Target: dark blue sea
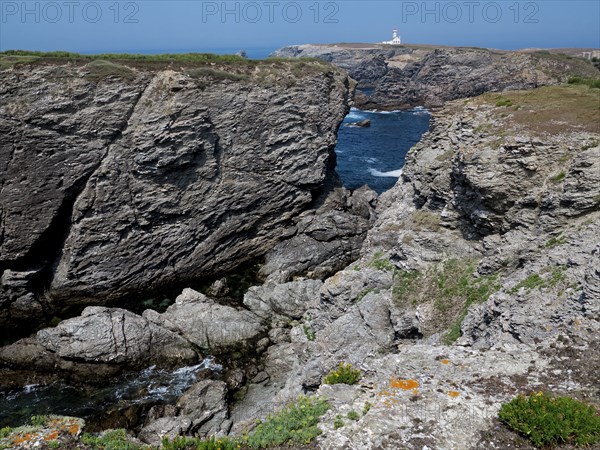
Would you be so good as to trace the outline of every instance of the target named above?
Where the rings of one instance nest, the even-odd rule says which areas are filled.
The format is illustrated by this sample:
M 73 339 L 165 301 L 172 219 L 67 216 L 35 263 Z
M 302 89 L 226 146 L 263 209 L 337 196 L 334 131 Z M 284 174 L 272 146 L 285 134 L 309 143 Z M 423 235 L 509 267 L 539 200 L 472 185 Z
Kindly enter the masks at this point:
M 386 112 L 365 111 L 356 109 L 352 109 L 344 121 L 338 133 L 338 143 L 336 148 L 337 160 L 337 171 L 340 176 L 345 187 L 349 189 L 355 189 L 366 184 L 379 193 L 383 192 L 391 188 L 400 177 L 406 156 L 410 148 L 420 140 L 422 135 L 429 129 L 430 113 L 421 107 L 409 110 Z M 348 127 L 344 124 L 366 120 L 371 120 L 371 128 L 364 128 Z

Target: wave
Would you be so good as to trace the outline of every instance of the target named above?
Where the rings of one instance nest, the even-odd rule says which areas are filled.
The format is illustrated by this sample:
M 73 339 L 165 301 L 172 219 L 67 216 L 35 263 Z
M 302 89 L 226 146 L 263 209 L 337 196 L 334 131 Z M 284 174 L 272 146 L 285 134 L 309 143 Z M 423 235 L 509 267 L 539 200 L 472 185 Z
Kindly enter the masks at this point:
M 370 172 L 372 176 L 379 177 L 390 177 L 399 178 L 402 174 L 402 169 L 392 170 L 394 171 L 382 172 L 372 168 L 368 170 Z
M 406 111 L 406 112 L 418 115 L 431 115 L 431 112 L 422 106 L 419 106 L 415 107 Z

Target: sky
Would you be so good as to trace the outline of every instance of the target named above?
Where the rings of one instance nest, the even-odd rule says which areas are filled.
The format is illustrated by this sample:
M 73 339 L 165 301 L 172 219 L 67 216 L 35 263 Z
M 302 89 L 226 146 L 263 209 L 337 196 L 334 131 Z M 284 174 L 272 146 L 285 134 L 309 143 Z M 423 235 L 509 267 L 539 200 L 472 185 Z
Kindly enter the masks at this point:
M 392 28 L 397 28 L 405 43 L 488 47 L 502 49 L 576 47 L 600 47 L 600 0 L 572 1 L 543 0 L 537 1 L 360 1 L 354 0 L 326 1 L 278 1 L 274 0 L 242 1 L 96 0 L 16 1 L 0 0 L 0 50 L 19 49 L 48 51 L 65 50 L 86 53 L 111 52 L 138 52 L 145 53 L 201 51 L 273 50 L 286 45 L 309 43 L 374 42 L 391 39 Z

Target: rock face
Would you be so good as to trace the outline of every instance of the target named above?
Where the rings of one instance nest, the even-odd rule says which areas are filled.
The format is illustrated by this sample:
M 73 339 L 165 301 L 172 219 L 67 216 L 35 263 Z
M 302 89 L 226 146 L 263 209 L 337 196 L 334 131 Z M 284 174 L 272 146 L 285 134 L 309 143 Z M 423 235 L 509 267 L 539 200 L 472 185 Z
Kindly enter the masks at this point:
M 376 45 L 368 46 L 341 45 L 304 45 L 285 47 L 272 54 L 281 57 L 315 57 L 332 63 L 347 70 L 352 78 L 359 82 L 358 88 L 374 89 L 373 94 L 356 96 L 356 106 L 363 109 L 390 109 L 422 105 L 429 107 L 437 107 L 449 100 L 474 96 L 487 92 L 508 89 L 527 89 L 564 82 L 574 74 L 586 77 L 597 77 L 597 69 L 591 64 L 578 58 L 545 52 L 516 52 L 471 48 L 436 47 L 420 45 L 386 46 Z
M 246 296 L 246 305 L 258 314 L 271 317 L 270 346 L 264 354 L 262 375 L 250 381 L 243 396 L 232 407 L 232 417 L 248 419 L 233 423 L 232 432 L 241 434 L 251 418 L 261 417 L 307 391 L 329 399 L 333 409 L 320 422 L 323 432 L 315 447 L 326 449 L 340 448 L 519 448 L 519 438 L 505 429 L 498 434 L 497 414 L 501 404 L 521 393 L 544 390 L 581 399 L 600 407 L 597 385 L 600 366 L 597 335 L 600 330 L 600 275 L 598 237 L 600 230 L 600 165 L 597 94 L 584 88 L 552 87 L 536 89 L 507 107 L 500 95 L 487 95 L 468 101 L 450 102 L 434 115 L 433 127 L 409 153 L 401 180 L 378 199 L 377 218 L 369 231 L 359 259 L 322 283 L 318 293 L 307 290 L 301 301 L 292 300 L 293 310 L 278 309 L 282 315 L 294 315 L 295 321 L 275 319 L 272 296 L 284 298 L 290 283 L 253 288 Z M 343 361 L 360 369 L 364 376 L 357 386 L 323 386 L 323 377 Z M 367 411 L 356 422 L 345 419 L 349 411 Z M 343 417 L 344 427 L 332 426 L 337 415 Z M 538 121 L 539 114 L 548 114 L 555 122 Z M 495 447 L 496 437 L 504 443 Z
M 337 129 L 347 111 L 351 88 L 346 74 L 320 62 L 304 63 L 300 72 L 294 63 L 242 64 L 238 67 L 184 67 L 178 70 L 135 67 L 106 63 L 112 72 L 97 76 L 97 62 L 82 66 L 58 63 L 18 66 L 0 73 L 0 270 L 3 274 L 0 290 L 1 319 L 4 323 L 53 311 L 60 304 L 101 303 L 133 293 L 148 292 L 196 278 L 223 274 L 242 263 L 262 255 L 275 245 L 294 217 L 309 207 L 325 181 L 333 165 Z

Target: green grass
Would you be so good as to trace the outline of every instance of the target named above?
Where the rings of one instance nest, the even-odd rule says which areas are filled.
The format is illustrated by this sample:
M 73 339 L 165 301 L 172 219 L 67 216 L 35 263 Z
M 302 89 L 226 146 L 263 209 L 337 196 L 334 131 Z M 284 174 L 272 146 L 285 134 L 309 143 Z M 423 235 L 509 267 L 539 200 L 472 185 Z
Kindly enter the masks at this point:
M 368 264 L 368 266 L 377 270 L 390 271 L 394 271 L 395 267 L 384 254 L 383 252 L 376 252 L 371 259 Z
M 201 67 L 188 70 L 186 73 L 190 78 L 194 79 L 209 78 L 219 80 L 230 80 L 235 81 L 246 80 L 250 77 L 245 74 L 239 74 L 231 72 L 224 71 L 206 67 Z
M 499 108 L 495 114 L 500 122 L 492 131 L 499 136 L 508 135 L 513 135 L 521 130 L 540 135 L 559 135 L 563 133 L 587 131 L 597 134 L 600 121 L 600 109 L 598 103 L 599 91 L 587 85 L 570 84 L 572 85 L 546 86 L 527 91 L 514 91 L 504 92 L 502 96 L 495 93 L 486 93 L 472 100 L 475 104 L 483 104 L 494 105 L 504 98 L 509 98 L 515 107 L 506 118 L 500 116 L 507 111 L 503 108 Z
M 460 337 L 462 322 L 471 306 L 485 301 L 500 288 L 497 274 L 476 276 L 477 260 L 472 259 L 449 259 L 439 265 L 429 268 L 426 272 L 422 273 L 415 271 L 395 271 L 392 289 L 392 299 L 397 306 L 403 308 L 414 307 L 420 304 L 429 302 L 433 303 L 436 326 L 438 331 L 444 329 L 448 330 L 443 339 L 446 344 L 450 344 Z
M 352 410 L 348 412 L 347 417 L 350 420 L 354 421 L 358 421 L 360 417 L 358 413 L 356 411 Z
M 554 236 L 549 239 L 545 244 L 544 247 L 547 248 L 553 248 L 557 246 L 563 245 L 567 243 L 567 238 L 563 235 L 558 236 Z
M 412 218 L 412 223 L 417 230 L 421 230 L 438 231 L 441 225 L 441 218 L 439 214 L 431 211 L 424 210 L 420 210 L 413 213 Z
M 510 429 L 523 435 L 538 447 L 551 447 L 562 444 L 568 444 L 578 446 L 587 446 L 592 445 L 600 441 L 600 415 L 593 407 L 569 397 L 556 397 L 550 394 L 540 392 L 525 396 L 520 395 L 502 406 L 499 413 L 499 417 Z
M 508 107 L 513 106 L 513 102 L 509 99 L 501 97 L 495 104 L 496 107 Z
M 600 78 L 585 78 L 577 76 L 569 77 L 568 84 L 575 85 L 584 85 L 594 89 L 600 89 Z
M 363 407 L 363 408 L 362 412 L 364 416 L 365 415 L 369 412 L 372 406 L 372 405 L 370 402 L 366 402 Z
M 311 326 L 306 324 L 303 324 L 303 330 L 306 337 L 309 341 L 313 341 L 316 339 L 316 335 Z
M 392 289 L 392 297 L 397 300 L 408 298 L 410 298 L 413 306 L 417 305 L 417 299 L 412 295 L 417 285 L 418 280 L 421 276 L 421 273 L 417 271 L 397 271 L 394 276 L 394 281 Z
M 215 62 L 219 63 L 226 62 L 247 62 L 248 60 L 237 55 L 219 55 L 208 53 L 192 53 L 170 54 L 141 54 L 111 53 L 88 55 L 64 51 L 46 52 L 22 50 L 8 50 L 0 53 L 0 57 L 27 57 L 68 60 L 98 60 L 121 61 L 160 62 Z
M 338 414 L 335 419 L 333 423 L 333 426 L 336 430 L 343 427 L 344 426 L 344 422 L 340 416 Z
M 135 72 L 128 67 L 108 61 L 102 60 L 95 60 L 86 65 L 87 72 L 85 76 L 88 80 L 97 81 L 110 77 L 120 78 L 126 80 L 131 80 L 135 79 Z
M 8 437 L 12 431 L 12 428 L 10 427 L 4 427 L 0 429 L 0 439 Z
M 353 369 L 351 364 L 345 364 L 341 361 L 336 369 L 332 369 L 329 373 L 323 380 L 324 384 L 345 384 L 352 385 L 357 383 L 361 379 L 362 375 L 361 371 L 357 369 Z
M 566 172 L 562 171 L 561 172 L 554 176 L 549 179 L 554 183 L 559 183 L 563 181 L 566 177 Z
M 259 424 L 252 433 L 244 439 L 244 444 L 253 449 L 267 448 L 274 446 L 290 446 L 302 444 L 308 444 L 323 432 L 317 427 L 319 420 L 330 408 L 329 402 L 317 397 L 308 397 L 300 396 L 296 403 L 287 407 L 274 415 L 268 417 L 266 421 Z
M 226 437 L 218 437 L 212 436 L 206 439 L 186 437 L 184 436 L 176 436 L 172 439 L 165 435 L 162 440 L 162 445 L 161 450 L 238 450 L 241 446 L 241 441 Z
M 541 272 L 545 274 L 549 273 L 549 276 L 543 277 L 539 274 L 535 273 L 531 274 L 512 288 L 509 293 L 513 294 L 517 293 L 520 289 L 525 288 L 526 290 L 530 290 L 547 287 L 554 287 L 560 282 L 566 280 L 565 268 L 561 266 L 556 267 L 547 267 Z M 546 245 L 546 247 L 550 247 L 564 243 L 560 237 L 555 240 L 551 239 Z
M 49 419 L 49 417 L 45 415 L 35 415 L 30 418 L 30 422 L 32 426 L 37 427 L 44 427 L 47 423 Z
M 360 302 L 363 298 L 372 293 L 377 294 L 381 293 L 379 288 L 368 288 L 366 289 L 365 289 L 360 293 L 356 299 L 357 302 Z
M 89 446 L 94 450 L 137 450 L 148 449 L 148 446 L 140 445 L 132 442 L 128 440 L 126 432 L 124 429 L 118 429 L 114 430 L 109 430 L 99 435 L 93 435 L 88 433 L 84 433 L 81 439 L 82 443 Z

